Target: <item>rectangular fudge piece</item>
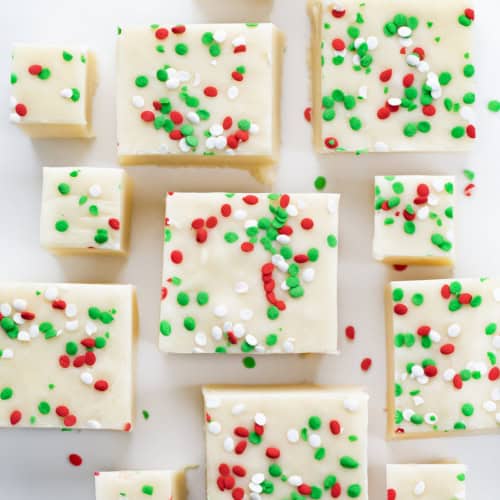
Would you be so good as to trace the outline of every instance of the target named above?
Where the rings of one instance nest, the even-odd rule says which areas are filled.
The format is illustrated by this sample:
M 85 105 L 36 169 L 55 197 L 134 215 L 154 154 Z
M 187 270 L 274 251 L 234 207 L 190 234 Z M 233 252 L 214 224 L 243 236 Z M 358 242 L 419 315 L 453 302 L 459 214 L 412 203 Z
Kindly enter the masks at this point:
M 2 283 L 0 290 L 0 427 L 22 427 L 131 430 L 133 415 L 133 346 L 136 316 L 134 287 L 127 285 L 45 284 L 35 283 Z
M 498 326 L 500 319 L 500 281 L 492 279 L 462 279 L 458 280 L 441 280 L 392 282 L 387 288 L 386 307 L 387 319 L 388 375 L 388 436 L 394 439 L 448 436 L 460 433 L 487 432 L 500 432 L 500 365 L 499 361 L 500 341 Z
M 387 465 L 387 500 L 407 500 L 413 498 L 418 498 L 422 500 L 465 500 L 465 490 L 466 468 L 464 465 L 456 463 L 440 463 L 436 464 L 407 464 Z
M 158 164 L 234 166 L 248 169 L 262 178 L 270 176 L 265 166 L 277 161 L 280 138 L 281 63 L 283 48 L 283 37 L 272 24 L 198 24 L 183 26 L 157 25 L 137 27 L 126 27 L 120 30 L 118 38 L 118 87 L 117 91 L 118 135 L 118 152 L 121 164 Z
M 473 78 L 475 70 L 471 60 L 472 32 L 474 13 L 469 0 L 370 0 L 363 2 L 356 0 L 309 0 L 313 36 L 312 43 L 313 117 L 315 147 L 320 154 L 338 151 L 356 152 L 419 151 L 453 151 L 469 149 L 475 137 L 474 85 Z
M 142 500 L 146 499 L 157 500 L 185 500 L 186 494 L 184 471 L 156 470 L 152 471 L 126 471 L 96 472 L 95 477 L 96 500 Z
M 222 499 L 265 498 L 270 500 L 288 498 L 318 498 L 322 497 L 367 499 L 367 417 L 368 395 L 359 388 L 343 388 L 308 386 L 222 386 L 204 388 L 206 420 L 207 498 Z
M 93 252 L 113 254 L 126 254 L 128 250 L 132 182 L 122 169 L 84 167 L 80 168 L 66 167 L 44 167 L 43 172 L 43 183 L 40 238 L 42 246 L 56 253 L 84 253 Z
M 373 253 L 375 259 L 390 264 L 452 265 L 455 257 L 454 233 L 454 176 L 432 176 L 416 175 L 414 176 L 376 176 L 375 181 L 375 209 Z
M 91 121 L 92 98 L 97 84 L 97 79 L 94 56 L 86 47 L 68 46 L 51 46 L 40 44 L 19 44 L 14 46 L 12 58 L 11 83 L 11 107 L 10 120 L 20 126 L 28 135 L 38 138 L 52 137 L 59 138 L 84 138 L 92 136 Z
M 160 349 L 166 352 L 185 353 L 241 352 L 268 353 L 335 353 L 337 349 L 337 269 L 338 194 L 281 194 L 169 193 L 166 203 L 165 234 L 160 333 Z

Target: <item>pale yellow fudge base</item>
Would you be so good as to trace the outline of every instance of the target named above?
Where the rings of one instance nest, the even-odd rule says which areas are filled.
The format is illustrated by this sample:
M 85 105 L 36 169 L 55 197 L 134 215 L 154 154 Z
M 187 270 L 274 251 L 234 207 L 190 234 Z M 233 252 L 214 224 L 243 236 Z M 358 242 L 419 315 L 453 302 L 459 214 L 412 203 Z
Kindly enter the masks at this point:
M 466 487 L 465 477 L 467 470 L 466 466 L 458 463 L 437 463 L 433 464 L 387 464 L 387 489 L 393 491 L 396 495 L 394 500 L 408 500 L 416 498 L 423 500 L 465 500 Z
M 95 480 L 96 500 L 143 500 L 147 499 L 156 500 L 186 500 L 187 494 L 184 471 L 154 470 L 152 471 L 129 471 L 95 472 Z
M 138 328 L 135 294 L 135 289 L 128 285 L 48 284 L 32 283 L 0 283 L 0 350 L 0 427 L 53 428 L 131 430 L 134 419 L 134 345 Z M 87 348 L 80 343 L 94 340 L 99 346 Z M 90 351 L 96 356 L 93 360 L 86 357 Z M 45 333 L 49 324 L 53 333 L 49 335 Z M 90 308 L 97 308 L 98 315 L 92 314 Z M 68 414 L 76 417 L 65 421 Z M 59 407 L 65 407 L 65 412 L 58 411 Z M 81 366 L 76 360 L 83 358 Z M 68 363 L 63 366 L 64 358 Z
M 130 235 L 133 181 L 122 169 L 95 167 L 44 167 L 40 231 L 41 245 L 52 253 L 59 255 L 83 255 L 94 254 L 124 256 L 128 254 Z M 103 229 L 107 231 L 108 240 L 100 245 L 94 238 L 98 229 Z M 63 232 L 56 231 L 55 223 L 62 219 L 68 222 L 69 228 Z M 59 192 L 58 186 L 62 183 L 70 187 L 70 193 L 63 195 Z M 117 219 L 121 225 L 117 231 L 110 226 L 109 219 Z M 89 206 L 96 206 L 99 211 L 96 216 L 89 213 Z M 92 189 L 97 189 L 97 195 L 91 196 Z M 82 196 L 88 200 L 84 203 L 79 203 Z M 77 172 L 76 178 L 71 176 Z
M 474 385 L 476 381 L 465 382 L 462 390 L 453 389 L 452 381 L 444 381 L 444 369 L 453 369 L 457 374 L 473 360 L 483 360 L 480 355 L 489 351 L 499 354 L 493 343 L 497 341 L 494 335 L 488 336 L 484 334 L 485 325 L 497 318 L 490 313 L 481 311 L 482 306 L 493 312 L 493 291 L 499 284 L 497 280 L 486 280 L 492 284 L 484 286 L 477 280 L 457 280 L 463 284 L 464 292 L 482 295 L 483 301 L 482 305 L 468 312 L 465 305 L 463 310 L 450 313 L 446 304 L 441 308 L 438 303 L 443 300 L 439 294 L 441 286 L 454 280 L 432 280 L 428 281 L 400 282 L 389 283 L 385 290 L 386 341 L 387 359 L 387 440 L 405 440 L 442 437 L 467 436 L 500 432 L 500 416 L 498 412 L 500 393 L 500 378 L 495 382 L 488 380 L 488 374 L 482 374 L 482 385 Z M 396 408 L 395 385 L 396 381 L 402 385 L 404 395 L 413 390 L 419 390 L 418 398 L 422 398 L 418 403 L 416 398 L 411 405 L 406 399 L 407 409 L 414 405 L 417 413 L 435 412 L 439 419 L 437 423 L 442 429 L 434 430 L 429 422 L 424 423 L 418 428 L 405 421 L 399 424 L 395 423 L 397 408 Z M 416 345 L 420 343 L 420 339 L 415 330 L 422 325 L 428 325 L 441 336 L 441 340 L 428 349 L 419 348 L 416 354 L 406 356 L 399 361 L 399 375 L 396 370 L 396 349 L 408 349 L 407 347 L 395 348 L 395 336 L 399 333 L 415 333 Z M 426 358 L 430 358 L 438 361 L 439 374 L 427 384 L 411 384 L 409 375 L 406 382 L 399 379 L 405 363 L 419 361 Z M 392 296 L 394 288 L 402 288 L 406 294 L 401 302 L 412 308 L 410 297 L 416 293 L 424 293 L 424 304 L 416 308 L 408 322 L 395 328 L 393 307 L 395 303 Z M 472 403 L 474 407 L 474 415 L 469 417 L 459 414 L 460 406 L 465 403 Z M 439 350 L 442 345 L 452 343 L 457 351 L 449 356 L 444 356 Z M 443 426 L 450 426 L 456 420 L 462 421 L 468 424 L 466 429 L 443 429 Z M 460 326 L 461 332 L 456 338 L 446 334 L 448 327 L 456 324 Z M 493 409 L 486 410 L 485 404 L 492 405 Z M 477 337 L 474 341 L 473 332 L 477 332 Z M 429 310 L 435 314 L 434 318 L 430 316 Z M 397 432 L 398 427 L 406 432 Z M 492 367 L 487 365 L 487 371 Z M 469 423 L 472 418 L 474 423 Z
M 367 425 L 368 395 L 358 387 L 326 387 L 306 385 L 276 386 L 208 386 L 203 389 L 206 420 L 207 498 L 231 500 L 234 488 L 242 489 L 246 498 L 256 498 L 263 487 L 264 481 L 273 483 L 273 491 L 268 490 L 261 496 L 273 500 L 287 498 L 298 493 L 298 487 L 314 486 L 323 488 L 324 483 L 332 480 L 322 493 L 330 498 L 330 490 L 336 482 L 341 488 L 343 497 L 350 493 L 349 497 L 364 500 L 368 499 L 367 480 Z M 221 473 L 220 464 L 227 464 L 232 471 L 228 474 L 235 479 L 234 487 L 221 491 L 219 485 Z M 254 434 L 256 424 L 262 427 L 261 441 L 256 442 L 237 433 L 236 429 L 246 429 Z M 232 473 L 236 465 L 242 466 L 246 471 L 244 478 Z M 281 472 L 273 477 L 270 472 L 270 465 L 278 465 Z M 239 446 L 246 441 L 247 445 L 243 452 L 237 452 Z M 273 447 L 279 450 L 279 457 L 271 455 Z
M 85 99 L 85 108 L 82 116 L 78 118 L 72 116 L 67 118 L 67 121 L 54 121 L 50 115 L 51 109 L 43 105 L 37 114 L 36 118 L 32 120 L 29 115 L 17 124 L 26 134 L 35 139 L 42 138 L 58 138 L 62 139 L 81 138 L 92 138 L 95 136 L 92 128 L 92 119 L 93 99 L 98 83 L 98 75 L 95 54 L 89 50 L 86 54 L 86 69 L 85 92 L 82 92 L 82 99 Z M 54 86 L 54 96 L 46 99 L 49 107 L 53 98 L 52 105 L 62 99 L 58 94 L 59 88 L 65 85 L 62 83 L 58 86 Z M 31 98 L 30 91 L 33 99 L 40 98 L 36 94 L 35 87 L 30 90 L 26 90 L 25 95 Z M 58 112 L 58 116 L 63 117 L 65 112 Z

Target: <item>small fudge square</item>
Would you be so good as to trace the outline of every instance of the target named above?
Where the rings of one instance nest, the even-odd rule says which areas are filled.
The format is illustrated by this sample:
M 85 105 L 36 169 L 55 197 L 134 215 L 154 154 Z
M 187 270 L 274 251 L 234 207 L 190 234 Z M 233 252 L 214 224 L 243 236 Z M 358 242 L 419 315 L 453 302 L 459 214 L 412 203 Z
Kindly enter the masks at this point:
M 449 265 L 453 264 L 455 255 L 454 234 L 454 177 L 446 176 L 418 176 L 376 176 L 375 181 L 375 209 L 373 253 L 375 259 L 391 264 L 418 264 Z
M 38 44 L 20 44 L 14 46 L 12 58 L 11 83 L 11 105 L 10 120 L 18 125 L 32 137 L 50 137 L 63 138 L 92 136 L 91 123 L 92 98 L 96 87 L 96 74 L 94 56 L 86 47 L 64 46 L 49 46 Z
M 96 500 L 142 500 L 146 499 L 157 500 L 185 500 L 186 496 L 185 481 L 184 472 L 180 471 L 160 470 L 150 470 L 146 471 L 127 471 L 95 472 L 95 478 Z
M 337 266 L 338 194 L 280 194 L 169 193 L 166 203 L 165 233 L 160 333 L 160 349 L 166 352 L 189 353 L 337 353 Z
M 62 167 L 44 167 L 43 172 L 43 186 L 41 216 L 41 245 L 56 253 L 76 253 L 95 252 L 113 254 L 126 254 L 128 249 L 131 196 L 131 181 L 122 169 L 84 167 L 80 168 Z
M 133 344 L 135 325 L 135 305 L 134 288 L 128 285 L 44 284 L 33 283 L 2 283 L 0 287 L 0 427 L 60 428 L 130 430 L 133 417 Z
M 458 463 L 439 463 L 435 464 L 407 464 L 387 465 L 387 500 L 406 500 L 416 498 L 423 500 L 465 500 L 466 484 L 466 466 Z
M 310 386 L 249 386 L 204 387 L 206 419 L 207 498 L 227 499 L 264 498 L 271 500 L 310 498 L 348 498 L 367 499 L 367 417 L 368 395 L 358 388 L 342 388 Z
M 220 165 L 242 166 L 249 169 L 274 162 L 278 156 L 280 121 L 279 114 L 282 47 L 283 37 L 272 24 L 205 24 L 181 26 L 160 26 L 126 27 L 120 30 L 118 38 L 118 150 L 121 164 L 138 164 L 142 163 Z
M 457 433 L 490 432 L 500 432 L 500 338 L 498 326 L 500 322 L 500 281 L 491 279 L 463 279 L 459 280 L 443 280 L 392 282 L 388 287 L 387 301 L 388 385 L 388 435 L 393 438 L 432 437 L 449 436 Z
M 339 151 L 355 152 L 426 151 L 452 151 L 469 149 L 476 135 L 474 102 L 475 98 L 473 78 L 475 71 L 471 55 L 474 12 L 468 0 L 370 0 L 363 2 L 356 0 L 309 0 L 313 35 L 312 52 L 313 107 L 314 138 L 318 153 L 328 153 Z

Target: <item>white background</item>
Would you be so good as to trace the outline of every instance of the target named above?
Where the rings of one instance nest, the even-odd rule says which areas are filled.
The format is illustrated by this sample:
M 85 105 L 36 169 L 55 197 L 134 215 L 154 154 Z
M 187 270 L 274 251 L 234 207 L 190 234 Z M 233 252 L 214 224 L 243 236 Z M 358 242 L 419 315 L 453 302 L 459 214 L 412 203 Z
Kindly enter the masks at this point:
M 0 280 L 14 280 L 133 283 L 137 286 L 141 318 L 137 376 L 137 422 L 133 433 L 0 430 L 0 500 L 93 500 L 93 471 L 107 469 L 180 467 L 186 464 L 203 464 L 202 408 L 199 385 L 205 383 L 287 383 L 292 382 L 357 383 L 365 385 L 371 394 L 369 455 L 370 499 L 385 499 L 385 464 L 393 462 L 426 461 L 454 457 L 469 465 L 469 500 L 498 500 L 500 496 L 500 435 L 465 437 L 394 443 L 385 443 L 385 363 L 382 289 L 387 280 L 450 276 L 450 269 L 412 269 L 400 274 L 371 259 L 373 176 L 377 174 L 415 173 L 453 173 L 458 179 L 457 247 L 460 254 L 454 274 L 459 277 L 500 276 L 500 244 L 498 212 L 500 116 L 486 112 L 486 101 L 500 97 L 500 74 L 498 61 L 500 5 L 493 0 L 482 1 L 476 26 L 476 50 L 472 51 L 478 68 L 480 124 L 476 151 L 470 155 L 445 154 L 437 155 L 333 156 L 320 160 L 312 151 L 309 127 L 302 114 L 310 99 L 307 54 L 309 26 L 305 11 L 305 0 L 276 0 L 273 6 L 266 0 L 92 0 L 82 1 L 42 0 L 0 0 L 0 105 L 5 118 L 0 121 Z M 240 357 L 165 356 L 156 349 L 161 275 L 164 193 L 172 190 L 247 191 L 263 189 L 244 173 L 211 170 L 205 175 L 194 169 L 173 170 L 148 168 L 130 169 L 135 185 L 131 254 L 127 260 L 99 257 L 53 257 L 39 248 L 39 209 L 42 165 L 116 165 L 114 106 L 114 49 L 117 24 L 261 21 L 271 18 L 288 36 L 283 95 L 283 149 L 276 191 L 311 191 L 317 174 L 328 178 L 327 190 L 341 193 L 339 331 L 352 322 L 357 328 L 357 341 L 348 344 L 341 334 L 341 356 L 328 358 L 287 356 L 258 358 L 255 370 L 244 369 Z M 31 140 L 7 122 L 10 48 L 14 42 L 86 43 L 98 52 L 100 83 L 94 105 L 96 140 Z M 470 199 L 461 195 L 464 167 L 477 171 L 477 188 Z M 204 499 L 203 468 L 190 474 L 191 499 Z M 79 452 L 85 461 L 80 468 L 69 466 L 66 455 Z M 367 375 L 358 368 L 361 358 L 371 356 L 375 362 Z M 140 414 L 144 408 L 152 415 L 146 422 Z

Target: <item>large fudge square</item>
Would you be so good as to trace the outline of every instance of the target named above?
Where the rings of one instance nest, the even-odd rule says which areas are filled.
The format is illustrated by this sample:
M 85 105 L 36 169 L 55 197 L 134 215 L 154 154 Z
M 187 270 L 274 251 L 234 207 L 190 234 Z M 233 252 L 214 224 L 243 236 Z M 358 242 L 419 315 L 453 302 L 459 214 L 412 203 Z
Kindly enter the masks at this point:
M 43 284 L 37 283 L 2 283 L 0 287 L 0 427 L 60 428 L 130 430 L 133 418 L 133 358 L 136 314 L 134 287 L 127 285 Z
M 185 500 L 186 495 L 184 471 L 158 470 L 146 470 L 142 471 L 117 471 L 95 472 L 95 480 L 96 500 Z
M 375 181 L 375 205 L 373 253 L 375 259 L 390 264 L 402 264 L 449 265 L 453 264 L 455 255 L 454 230 L 454 208 L 455 201 L 454 192 L 455 178 L 450 176 L 438 176 L 417 175 L 413 176 L 376 176 Z
M 338 194 L 275 194 L 169 193 L 166 202 L 164 256 L 160 332 L 160 349 L 166 352 L 187 353 L 337 353 L 337 274 Z
M 466 466 L 458 463 L 438 463 L 434 464 L 388 464 L 386 473 L 387 481 L 387 500 L 404 500 L 416 498 L 423 500 L 465 500 L 466 486 Z
M 94 54 L 85 47 L 69 46 L 52 46 L 40 44 L 16 44 L 13 50 L 11 76 L 11 103 L 10 120 L 21 127 L 31 137 L 84 138 L 92 136 L 91 121 L 92 100 L 97 82 Z
M 40 237 L 42 246 L 55 253 L 101 253 L 123 255 L 128 252 L 132 183 L 123 169 L 94 167 L 44 167 L 43 172 L 43 182 Z
M 157 25 L 121 28 L 118 38 L 118 151 L 121 164 L 135 164 L 154 163 L 159 164 L 236 166 L 248 169 L 264 177 L 268 174 L 265 166 L 275 162 L 278 155 L 280 122 L 279 115 L 281 92 L 281 63 L 283 48 L 283 37 L 272 24 L 198 24 L 182 26 Z
M 367 477 L 367 447 L 368 395 L 359 388 L 304 386 L 222 386 L 204 388 L 206 426 L 206 456 L 207 498 L 235 500 L 267 498 L 271 500 L 310 498 L 368 498 Z
M 315 147 L 321 154 L 342 151 L 352 152 L 453 151 L 470 149 L 475 137 L 474 84 L 474 68 L 471 53 L 474 11 L 469 0 L 365 0 L 309 0 L 313 36 L 312 47 L 313 112 Z
M 388 285 L 386 298 L 388 365 L 388 437 L 393 438 L 437 437 L 484 432 L 500 432 L 500 363 L 498 358 L 500 349 L 500 337 L 498 327 L 500 319 L 500 281 L 495 279 L 441 280 L 393 282 Z

